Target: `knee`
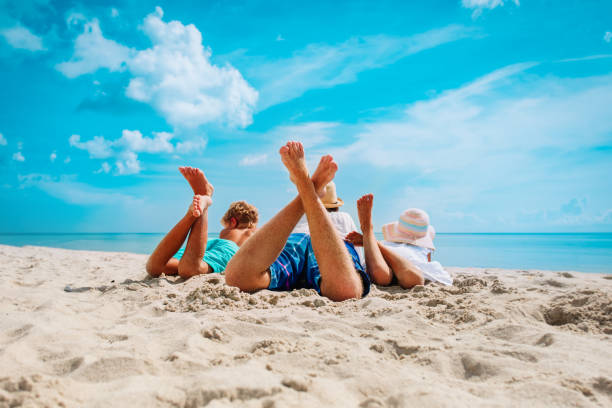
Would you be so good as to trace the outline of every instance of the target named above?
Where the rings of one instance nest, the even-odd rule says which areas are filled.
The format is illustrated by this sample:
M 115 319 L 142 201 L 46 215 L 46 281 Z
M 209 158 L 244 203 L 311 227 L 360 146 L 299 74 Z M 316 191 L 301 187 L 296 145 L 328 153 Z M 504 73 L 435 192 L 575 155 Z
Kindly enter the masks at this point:
M 163 272 L 163 267 L 154 263 L 151 259 L 150 257 L 146 264 L 146 270 L 147 274 L 151 277 L 159 277 Z
M 202 273 L 200 270 L 199 266 L 196 264 L 184 262 L 179 262 L 178 269 L 178 274 L 181 278 L 186 279 L 187 279 L 195 275 Z
M 333 301 L 339 302 L 351 299 L 361 299 L 363 292 L 363 284 L 360 279 L 360 281 L 353 284 L 340 287 L 330 287 L 327 285 L 321 284 L 321 294 L 326 297 Z

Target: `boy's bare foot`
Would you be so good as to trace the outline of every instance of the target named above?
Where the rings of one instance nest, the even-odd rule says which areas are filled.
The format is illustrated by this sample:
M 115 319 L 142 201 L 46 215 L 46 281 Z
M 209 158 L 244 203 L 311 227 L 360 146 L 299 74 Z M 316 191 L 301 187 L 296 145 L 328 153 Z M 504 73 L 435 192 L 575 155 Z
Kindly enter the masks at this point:
M 299 142 L 290 141 L 284 146 L 279 151 L 283 163 L 289 172 L 291 181 L 294 183 L 308 179 L 308 170 L 306 166 L 304 155 L 304 150 L 302 144 Z
M 358 232 L 354 231 L 353 231 L 346 235 L 345 240 L 351 243 L 355 246 L 363 246 L 363 235 Z
M 207 208 L 212 204 L 212 200 L 209 196 L 205 195 L 194 195 L 193 200 L 189 208 L 188 212 L 194 217 L 200 217 Z
M 199 195 L 206 195 L 212 197 L 214 191 L 214 187 L 209 183 L 204 174 L 203 171 L 197 168 L 185 166 L 186 167 L 179 167 L 179 170 L 184 177 L 186 178 L 193 190 L 194 194 Z
M 358 215 L 360 223 L 361 230 L 364 232 L 373 228 L 372 223 L 372 216 L 373 198 L 373 194 L 367 194 L 360 198 L 357 202 Z
M 336 171 L 338 170 L 338 165 L 333 161 L 333 157 L 330 155 L 326 155 L 321 157 L 319 164 L 313 174 L 311 178 L 316 191 L 319 197 L 322 198 L 325 193 L 325 188 L 329 182 L 330 182 L 334 179 Z

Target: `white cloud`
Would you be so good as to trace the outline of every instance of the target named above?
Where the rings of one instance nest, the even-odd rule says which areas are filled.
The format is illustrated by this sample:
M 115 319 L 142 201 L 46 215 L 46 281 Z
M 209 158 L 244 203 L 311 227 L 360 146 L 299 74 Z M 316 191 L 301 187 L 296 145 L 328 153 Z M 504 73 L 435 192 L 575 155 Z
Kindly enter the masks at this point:
M 276 38 L 277 43 L 278 42 L 283 41 L 285 41 L 285 38 L 280 34 L 278 34 Z
M 52 163 L 56 160 L 57 156 L 56 152 L 55 151 L 51 153 L 49 158 Z
M 545 78 L 524 77 L 520 80 L 514 78 L 534 65 L 528 63 L 508 66 L 484 76 L 460 88 L 442 93 L 439 97 L 409 105 L 401 119 L 375 122 L 357 127 L 356 143 L 338 150 L 337 154 L 341 157 L 363 160 L 377 166 L 410 166 L 421 171 L 433 171 L 437 169 L 455 169 L 459 166 L 471 166 L 502 152 L 522 152 L 549 146 L 575 148 L 584 145 L 584 140 L 576 135 L 584 135 L 584 123 L 589 123 L 590 144 L 605 143 L 608 132 L 612 131 L 612 117 L 608 111 L 612 101 L 612 75 L 586 80 L 570 80 L 562 81 L 553 77 Z M 410 156 L 410 160 L 406 160 L 406 152 L 419 152 Z
M 5 137 L 4 137 L 2 133 L 0 133 L 0 146 L 5 146 L 7 145 L 7 141 Z
M 603 40 L 609 43 L 612 41 L 612 32 L 608 31 L 604 34 Z
M 103 162 L 100 169 L 94 172 L 96 174 L 103 173 L 107 174 L 110 172 L 111 168 L 111 167 L 107 162 Z
M 111 71 L 121 71 L 125 69 L 125 64 L 130 57 L 133 50 L 114 41 L 104 38 L 97 19 L 84 23 L 83 32 L 75 39 L 74 52 L 70 60 L 56 65 L 56 68 L 66 76 L 72 78 L 85 74 L 92 73 L 101 68 L 106 68 Z M 72 14 L 68 20 L 69 24 L 75 24 L 81 20 L 84 16 Z
M 240 166 L 253 166 L 266 163 L 268 159 L 268 154 L 262 154 L 258 155 L 248 155 L 242 158 L 240 162 L 239 161 Z
M 117 9 L 113 7 L 112 9 L 111 7 L 111 13 L 110 11 L 111 17 L 113 17 L 114 18 L 119 16 L 119 12 L 118 9 Z
M 138 153 L 158 154 L 163 153 L 186 153 L 201 152 L 205 148 L 207 143 L 206 139 L 201 137 L 183 141 L 173 145 L 171 141 L 175 136 L 170 132 L 153 132 L 153 137 L 144 137 L 140 131 L 124 129 L 120 138 L 113 140 L 109 140 L 101 136 L 96 136 L 91 140 L 82 142 L 79 135 L 72 135 L 69 139 L 70 146 L 89 152 L 90 158 L 99 159 L 115 158 L 115 166 L 119 175 L 138 174 L 142 168 L 138 157 Z M 95 173 L 108 173 L 110 169 L 108 162 L 103 162 L 101 169 Z
M 433 30 L 407 37 L 392 37 L 383 35 L 352 38 L 338 45 L 312 44 L 296 52 L 289 58 L 255 64 L 248 71 L 249 77 L 253 77 L 260 88 L 261 101 L 258 107 L 261 110 L 273 105 L 299 97 L 311 89 L 320 89 L 333 87 L 339 84 L 354 82 L 360 72 L 378 68 L 391 64 L 405 57 L 437 46 L 473 35 L 473 30 L 460 26 L 453 25 L 440 29 Z
M 21 25 L 16 25 L 16 26 L 0 30 L 0 35 L 13 47 L 19 49 L 23 49 L 31 51 L 41 51 L 45 50 L 41 38 L 32 33 L 29 29 Z
M 128 175 L 135 174 L 139 173 L 141 169 L 139 160 L 137 156 L 134 152 L 128 151 L 124 151 L 119 154 L 118 159 L 115 163 L 117 167 L 119 175 Z
M 67 164 L 71 162 L 71 159 L 68 155 L 64 161 L 65 164 Z
M 113 153 L 112 148 L 113 142 L 107 140 L 101 136 L 95 136 L 92 140 L 85 142 L 80 142 L 80 135 L 72 135 L 69 139 L 70 146 L 75 147 L 82 150 L 86 150 L 89 154 L 91 158 L 101 158 L 101 159 L 110 157 Z
M 192 24 L 184 25 L 179 21 L 163 22 L 163 10 L 157 6 L 156 11 L 146 17 L 141 27 L 153 46 L 143 50 L 133 50 L 114 41 L 104 38 L 96 19 L 86 23 L 84 31 L 76 40 L 74 54 L 70 61 L 58 64 L 57 68 L 68 77 L 74 77 L 104 68 L 114 71 L 127 69 L 131 76 L 126 92 L 128 97 L 151 105 L 174 127 L 193 128 L 209 122 L 222 122 L 234 126 L 245 127 L 251 123 L 253 111 L 259 94 L 245 81 L 240 72 L 228 64 L 221 67 L 211 63 L 211 49 L 203 46 L 201 32 Z
M 188 140 L 183 142 L 178 142 L 176 145 L 176 152 L 181 154 L 196 153 L 203 151 L 207 145 L 207 140 L 201 137 L 192 140 Z
M 18 175 L 22 188 L 29 187 L 35 187 L 45 192 L 51 196 L 72 204 L 83 205 L 104 206 L 111 205 L 137 203 L 143 201 L 125 194 L 117 193 L 115 189 L 108 189 L 98 188 L 82 183 L 74 181 L 74 177 L 69 177 L 65 176 L 58 178 L 54 178 L 48 175 L 41 174 Z
M 476 9 L 475 10 L 472 15 L 473 18 L 477 18 L 481 14 L 483 9 L 493 9 L 499 6 L 504 6 L 505 3 L 513 2 L 516 6 L 520 6 L 520 0 L 462 0 L 462 6 L 466 8 Z
M 124 148 L 126 150 L 137 152 L 158 153 L 163 152 L 170 153 L 174 150 L 174 146 L 168 141 L 173 138 L 173 134 L 166 132 L 153 132 L 154 138 L 149 138 L 143 137 L 140 131 L 123 130 L 122 137 L 113 143 L 116 146 Z
M 25 160 L 25 158 L 19 150 L 18 152 L 14 153 L 12 157 L 13 160 L 20 162 L 24 162 Z

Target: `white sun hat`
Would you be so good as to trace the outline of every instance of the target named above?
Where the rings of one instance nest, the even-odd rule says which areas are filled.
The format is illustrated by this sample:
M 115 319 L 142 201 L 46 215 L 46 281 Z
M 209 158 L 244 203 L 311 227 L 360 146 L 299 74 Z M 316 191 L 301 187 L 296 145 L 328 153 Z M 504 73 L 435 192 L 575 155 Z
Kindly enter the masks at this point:
M 326 185 L 325 189 L 325 193 L 321 200 L 325 207 L 326 208 L 336 208 L 340 207 L 345 203 L 337 196 L 335 183 L 332 181 Z
M 421 209 L 411 208 L 406 210 L 402 213 L 397 221 L 383 225 L 382 230 L 383 236 L 385 240 L 393 242 L 405 243 L 435 250 L 433 240 L 435 237 L 435 229 L 429 223 L 429 217 L 427 213 Z

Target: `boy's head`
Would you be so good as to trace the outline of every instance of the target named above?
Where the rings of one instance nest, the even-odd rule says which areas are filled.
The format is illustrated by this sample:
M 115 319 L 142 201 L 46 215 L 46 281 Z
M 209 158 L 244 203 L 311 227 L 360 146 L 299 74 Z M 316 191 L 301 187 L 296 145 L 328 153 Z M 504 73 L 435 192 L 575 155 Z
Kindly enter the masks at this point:
M 230 204 L 229 208 L 222 218 L 221 223 L 227 228 L 236 228 L 241 229 L 252 228 L 256 226 L 258 221 L 258 209 L 244 201 L 238 201 Z

